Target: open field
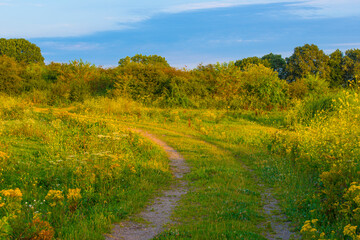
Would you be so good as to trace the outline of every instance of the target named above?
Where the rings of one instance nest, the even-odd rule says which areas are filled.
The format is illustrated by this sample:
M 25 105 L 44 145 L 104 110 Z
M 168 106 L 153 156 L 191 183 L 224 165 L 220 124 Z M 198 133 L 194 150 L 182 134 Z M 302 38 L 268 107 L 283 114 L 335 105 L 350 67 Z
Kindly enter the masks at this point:
M 278 224 L 270 217 L 278 212 L 265 213 L 266 200 L 261 195 L 270 189 L 272 194 L 280 203 L 279 211 L 286 214 L 292 222 L 290 229 L 305 239 L 313 237 L 335 239 L 341 238 L 357 224 L 359 187 L 358 144 L 357 124 L 359 107 L 356 93 L 345 92 L 332 103 L 340 111 L 320 112 L 303 127 L 292 122 L 289 113 L 263 112 L 257 115 L 251 112 L 177 109 L 168 110 L 145 108 L 129 102 L 126 109 L 124 101 L 111 100 L 105 105 L 102 99 L 75 105 L 69 108 L 35 107 L 19 99 L 2 97 L 0 146 L 1 172 L 1 234 L 4 239 L 53 239 L 103 239 L 104 233 L 109 232 L 112 222 L 118 222 L 140 211 L 158 190 L 166 188 L 173 181 L 165 152 L 149 141 L 128 128 L 144 129 L 157 135 L 181 153 L 191 167 L 191 172 L 186 175 L 190 190 L 180 202 L 174 213 L 175 223 L 168 226 L 156 239 L 263 239 L 277 233 L 276 228 Z M 325 155 L 324 147 L 331 148 L 332 155 Z M 346 156 L 347 162 L 340 161 Z M 326 145 L 321 146 L 326 139 Z
M 38 47 L 23 39 L 0 40 L 0 239 L 88 239 L 121 238 L 123 229 L 137 229 L 139 233 L 133 239 L 145 234 L 145 227 L 155 239 L 341 239 L 350 240 L 360 239 L 360 89 L 360 49 L 349 49 L 343 53 L 339 49 L 328 56 L 314 44 L 297 47 L 288 59 L 272 53 L 261 57 L 249 57 L 234 62 L 200 65 L 192 70 L 172 68 L 163 56 L 151 55 L 137 55 L 120 59 L 117 67 L 102 68 L 80 60 L 67 63 L 45 63 Z M 162 211 L 163 220 L 155 221 L 153 216 Z M 176 164 L 183 166 L 183 171 L 177 171 Z M 167 204 L 167 210 L 161 208 L 162 202 Z

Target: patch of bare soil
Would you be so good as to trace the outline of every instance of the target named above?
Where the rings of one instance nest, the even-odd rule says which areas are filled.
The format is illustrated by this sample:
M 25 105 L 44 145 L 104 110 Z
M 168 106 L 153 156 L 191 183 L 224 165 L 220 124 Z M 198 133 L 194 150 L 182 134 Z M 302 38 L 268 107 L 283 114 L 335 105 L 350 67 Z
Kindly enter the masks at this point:
M 270 231 L 266 233 L 265 237 L 270 240 L 282 240 L 297 239 L 301 239 L 298 235 L 290 230 L 290 226 L 291 222 L 289 222 L 285 214 L 281 212 L 281 209 L 279 205 L 277 200 L 273 197 L 271 188 L 267 188 L 262 194 L 262 197 L 265 204 L 263 208 L 268 218 L 266 225 L 265 223 L 266 227 Z
M 190 171 L 183 157 L 174 149 L 169 146 L 164 142 L 153 135 L 147 132 L 133 128 L 133 131 L 139 133 L 143 136 L 149 139 L 161 147 L 167 152 L 170 162 L 171 170 L 176 180 L 173 184 L 151 203 L 141 212 L 135 216 L 131 217 L 134 219 L 141 219 L 141 222 L 137 221 L 128 220 L 115 225 L 111 233 L 106 236 L 107 240 L 121 239 L 126 240 L 140 240 L 151 239 L 163 231 L 165 225 L 172 223 L 171 216 L 174 209 L 183 195 L 187 193 L 187 183 L 183 178 L 184 174 Z

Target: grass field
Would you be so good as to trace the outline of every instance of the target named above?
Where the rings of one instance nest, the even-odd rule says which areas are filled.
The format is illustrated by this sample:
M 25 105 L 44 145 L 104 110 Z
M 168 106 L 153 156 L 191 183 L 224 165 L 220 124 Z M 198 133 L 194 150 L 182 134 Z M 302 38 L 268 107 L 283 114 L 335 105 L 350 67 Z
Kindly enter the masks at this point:
M 172 179 L 166 155 L 159 147 L 129 129 L 136 128 L 144 129 L 156 135 L 181 153 L 191 167 L 191 171 L 186 177 L 190 184 L 190 190 L 179 204 L 174 214 L 175 224 L 169 226 L 156 239 L 266 239 L 264 234 L 273 230 L 267 225 L 268 217 L 263 209 L 264 203 L 261 193 L 270 188 L 281 204 L 281 210 L 293 221 L 293 230 L 301 235 L 303 239 L 358 239 L 356 226 L 360 223 L 359 213 L 360 203 L 358 139 L 359 107 L 356 93 L 348 92 L 338 96 L 328 112 L 320 111 L 305 123 L 295 123 L 291 120 L 298 114 L 305 115 L 306 105 L 292 111 L 283 112 L 169 109 L 146 108 L 127 100 L 94 99 L 65 108 L 50 108 L 46 106 L 34 106 L 19 99 L 1 96 L 0 117 L 0 159 L 1 165 L 0 196 L 0 237 L 6 239 L 102 239 L 113 223 L 139 212 L 156 193 L 170 184 Z

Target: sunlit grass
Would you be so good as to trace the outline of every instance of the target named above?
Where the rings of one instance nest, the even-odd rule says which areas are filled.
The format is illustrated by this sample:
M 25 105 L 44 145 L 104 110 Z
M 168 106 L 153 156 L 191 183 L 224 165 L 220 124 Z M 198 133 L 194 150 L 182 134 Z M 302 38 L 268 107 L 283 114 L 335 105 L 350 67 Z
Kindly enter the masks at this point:
M 2 235 L 5 239 L 32 238 L 50 239 L 53 237 L 63 239 L 103 239 L 103 233 L 109 230 L 111 222 L 118 221 L 142 208 L 155 190 L 168 184 L 171 180 L 166 154 L 157 147 L 130 131 L 120 124 L 114 124 L 99 120 L 93 120 L 74 117 L 65 111 L 61 113 L 55 110 L 37 111 L 26 110 L 21 114 L 10 112 L 17 110 L 3 107 L 1 122 L 0 156 L 1 174 L 0 189 L 2 189 L 0 203 L 1 225 Z M 15 189 L 21 194 L 21 198 L 13 198 L 6 193 Z

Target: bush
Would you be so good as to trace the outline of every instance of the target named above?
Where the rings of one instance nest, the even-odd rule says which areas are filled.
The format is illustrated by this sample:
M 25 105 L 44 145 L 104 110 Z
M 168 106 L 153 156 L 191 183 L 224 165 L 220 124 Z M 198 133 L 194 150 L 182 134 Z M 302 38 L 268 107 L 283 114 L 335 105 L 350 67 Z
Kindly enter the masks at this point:
M 309 96 L 320 96 L 329 92 L 329 84 L 325 79 L 321 78 L 317 75 L 312 75 L 310 74 L 305 77 L 290 83 L 289 85 L 289 89 L 290 97 L 294 99 L 303 99 Z
M 16 94 L 22 91 L 23 81 L 23 80 L 20 76 L 20 75 L 23 70 L 22 66 L 16 62 L 13 58 L 5 56 L 0 56 L 0 91 L 11 95 Z

